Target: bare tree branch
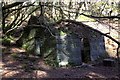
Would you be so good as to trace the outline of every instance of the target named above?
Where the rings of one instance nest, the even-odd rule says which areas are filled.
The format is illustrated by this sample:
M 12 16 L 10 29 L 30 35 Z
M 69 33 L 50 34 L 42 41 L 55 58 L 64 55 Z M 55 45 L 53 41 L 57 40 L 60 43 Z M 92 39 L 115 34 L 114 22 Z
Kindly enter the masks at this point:
M 19 25 L 24 21 L 35 11 L 40 7 L 38 7 L 35 9 L 26 16 L 28 17 L 26 17 L 22 20 L 21 21 L 18 25 Z M 7 34 L 5 35 L 10 34 L 10 31 L 11 33 L 14 29 L 18 28 L 16 27 L 14 28 L 13 28 L 9 30 L 4 34 Z M 16 25 L 17 25 L 17 24 L 16 23 Z
M 59 20 L 58 23 L 57 21 L 55 25 L 57 25 L 61 23 L 62 22 L 67 22 L 72 23 L 78 25 L 83 25 L 81 27 L 87 28 L 100 34 L 107 37 L 112 40 L 119 45 L 120 45 L 120 42 L 116 40 L 110 36 L 97 30 L 93 28 L 88 26 L 89 25 L 86 25 L 81 22 L 76 21 L 72 20 L 65 19 L 67 20 Z
M 2 10 L 8 9 L 19 5 L 19 4 L 23 4 L 25 2 L 16 2 L 11 4 L 10 4 L 2 7 Z
M 111 19 L 116 18 L 120 19 L 120 16 L 102 16 L 104 17 L 99 16 L 87 15 L 83 13 L 80 14 L 91 18 L 106 18 Z

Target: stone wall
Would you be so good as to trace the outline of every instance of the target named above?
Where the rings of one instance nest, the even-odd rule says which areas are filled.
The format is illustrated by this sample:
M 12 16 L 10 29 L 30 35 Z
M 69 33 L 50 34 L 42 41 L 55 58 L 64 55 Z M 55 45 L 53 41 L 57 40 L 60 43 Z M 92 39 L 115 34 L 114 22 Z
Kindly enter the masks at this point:
M 105 48 L 104 36 L 103 36 L 99 34 L 98 33 L 96 37 L 90 37 L 90 51 L 91 57 L 91 61 L 94 61 L 101 57 L 103 57 L 105 53 L 106 53 Z
M 83 61 L 82 60 L 83 55 L 82 57 L 83 52 L 82 51 L 86 49 L 83 49 L 84 45 L 82 41 L 82 39 L 86 38 L 87 40 L 88 38 L 88 43 L 90 44 L 89 48 L 90 46 L 90 53 L 86 54 L 88 53 L 83 53 L 88 55 L 84 56 L 85 57 L 89 56 L 90 57 L 90 61 L 94 61 L 96 60 L 105 54 L 105 47 L 104 36 L 103 36 L 98 33 L 93 32 L 95 31 L 90 31 L 89 29 L 83 28 L 80 26 L 78 27 L 81 27 L 77 29 L 77 30 L 80 35 L 79 37 L 73 33 L 70 34 L 62 32 L 63 33 L 59 32 L 59 34 L 57 34 L 57 58 L 59 63 L 61 62 L 68 63 L 66 64 L 70 63 L 78 65 L 82 64 Z M 76 31 L 75 29 L 72 31 Z
M 63 63 L 64 66 L 64 63 L 67 63 L 68 65 L 68 63 L 76 65 L 78 65 L 82 64 L 81 55 L 81 43 L 79 38 L 72 34 L 73 35 L 68 35 L 70 34 L 66 35 L 68 34 L 62 35 L 59 34 L 57 37 L 57 58 L 59 63 L 62 63 Z M 61 65 L 63 65 L 61 64 L 59 64 Z

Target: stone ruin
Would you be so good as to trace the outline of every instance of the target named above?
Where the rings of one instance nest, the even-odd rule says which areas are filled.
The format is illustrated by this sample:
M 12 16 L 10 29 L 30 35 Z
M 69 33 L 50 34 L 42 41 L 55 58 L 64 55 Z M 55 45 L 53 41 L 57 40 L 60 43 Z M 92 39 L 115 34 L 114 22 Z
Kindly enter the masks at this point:
M 70 33 L 60 32 L 57 34 L 57 50 L 58 48 L 57 53 L 57 58 L 59 63 L 62 63 L 59 65 L 67 65 L 69 63 L 75 65 L 80 65 L 84 62 L 94 61 L 101 57 L 105 54 L 106 50 L 105 52 L 105 45 L 104 36 L 85 27 L 83 27 L 87 25 L 80 25 L 70 24 L 68 25 L 67 25 L 70 31 L 71 30 L 74 31 Z M 65 27 L 66 25 L 63 25 L 63 22 L 62 25 L 63 26 Z M 77 35 L 75 34 L 76 32 L 77 34 Z
M 57 48 L 56 52 L 57 56 L 56 54 L 57 61 L 59 64 L 60 65 L 66 65 L 70 64 L 75 65 L 80 65 L 84 62 L 85 63 L 92 61 L 94 61 L 102 57 L 106 54 L 105 39 L 104 39 L 105 37 L 99 33 L 96 32 L 90 29 L 85 27 L 86 25 L 82 23 L 81 24 L 81 25 L 72 24 L 72 23 L 61 22 L 59 25 L 56 26 L 60 27 L 56 30 L 55 27 L 50 27 L 54 29 L 51 29 L 56 31 L 53 31 L 55 33 L 56 39 L 56 50 Z M 37 43 L 38 44 L 34 46 L 35 52 L 35 53 L 40 54 L 41 50 L 41 46 L 40 48 L 41 43 L 39 39 L 40 38 L 36 39 L 35 43 Z M 32 21 L 36 23 L 33 24 L 41 25 L 41 24 L 44 25 L 44 20 L 42 21 L 41 19 L 40 23 L 38 21 L 34 21 L 30 18 L 28 25 L 30 24 L 31 25 L 32 23 L 33 25 Z M 33 35 L 32 32 L 33 34 L 33 32 L 38 34 L 38 38 L 39 37 L 41 37 L 38 33 L 41 32 L 37 30 L 38 31 L 36 33 L 36 30 L 30 30 L 29 32 Z M 36 19 L 37 20 L 38 20 L 37 16 Z M 39 51 L 37 52 L 36 52 L 37 50 Z M 37 47 L 38 49 L 36 49 Z

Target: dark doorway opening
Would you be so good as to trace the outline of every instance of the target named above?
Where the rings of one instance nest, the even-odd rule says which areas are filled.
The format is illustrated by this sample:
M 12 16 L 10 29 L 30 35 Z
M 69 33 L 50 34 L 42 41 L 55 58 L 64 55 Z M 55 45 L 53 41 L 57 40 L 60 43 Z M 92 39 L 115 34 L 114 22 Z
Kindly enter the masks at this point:
M 83 45 L 83 46 L 81 50 L 81 52 L 82 62 L 87 63 L 90 61 L 91 61 L 90 56 L 90 44 L 88 39 L 86 38 L 82 38 L 82 41 L 81 41 Z

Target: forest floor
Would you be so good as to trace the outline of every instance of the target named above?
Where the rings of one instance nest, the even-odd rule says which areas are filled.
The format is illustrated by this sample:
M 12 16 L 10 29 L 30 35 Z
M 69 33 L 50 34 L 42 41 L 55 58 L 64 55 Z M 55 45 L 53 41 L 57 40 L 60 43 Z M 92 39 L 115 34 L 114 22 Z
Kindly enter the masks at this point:
M 106 67 L 101 65 L 91 66 L 75 67 L 68 67 L 64 68 L 66 67 L 58 68 L 53 68 L 45 64 L 44 61 L 39 58 L 35 56 L 31 56 L 29 59 L 24 57 L 25 51 L 19 48 L 17 48 L 13 46 L 14 47 L 9 47 L 1 46 L 2 50 L 2 62 L 1 60 L 0 64 L 2 67 L 2 69 L 0 71 L 3 79 L 4 78 L 106 78 L 104 79 L 109 78 L 111 78 L 111 80 L 115 79 L 119 79 L 117 75 L 118 75 L 118 72 L 116 67 Z M 16 54 L 20 56 L 18 57 L 22 57 L 20 58 L 16 57 Z M 15 58 L 17 59 L 14 59 Z

